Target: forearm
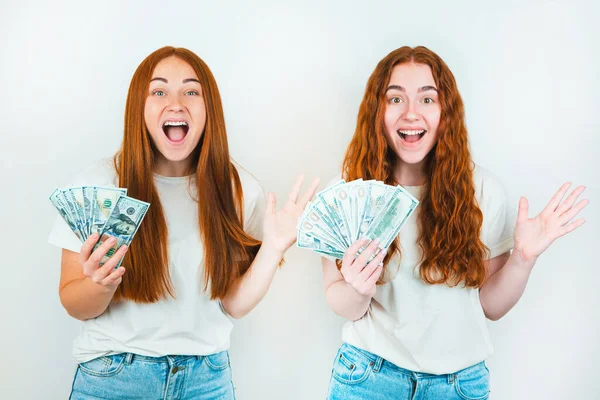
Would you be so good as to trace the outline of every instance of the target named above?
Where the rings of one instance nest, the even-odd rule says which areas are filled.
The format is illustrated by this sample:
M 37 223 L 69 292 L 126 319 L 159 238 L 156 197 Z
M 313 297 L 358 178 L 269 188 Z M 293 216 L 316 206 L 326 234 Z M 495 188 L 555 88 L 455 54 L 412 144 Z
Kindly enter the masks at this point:
M 356 292 L 348 283 L 343 280 L 340 280 L 333 283 L 327 290 L 326 295 L 326 299 L 329 306 L 335 313 L 349 320 L 357 320 L 363 317 L 368 310 L 371 300 L 371 296 L 364 296 Z
M 63 306 L 69 315 L 76 319 L 83 320 L 94 318 L 102 314 L 106 310 L 112 299 L 116 289 L 94 283 L 90 278 L 84 278 L 75 280 L 69 283 L 62 288 L 59 293 L 60 299 Z
M 255 308 L 268 292 L 274 276 L 284 255 L 281 252 L 274 250 L 268 245 L 263 243 L 249 269 L 236 283 L 229 291 L 227 295 L 221 301 L 222 305 L 229 315 L 236 319 L 241 318 Z
M 495 321 L 503 317 L 518 302 L 524 291 L 533 267 L 535 264 L 535 260 L 523 260 L 515 250 L 511 255 L 504 266 L 489 278 L 486 282 L 480 289 L 480 301 L 485 314 L 488 319 Z

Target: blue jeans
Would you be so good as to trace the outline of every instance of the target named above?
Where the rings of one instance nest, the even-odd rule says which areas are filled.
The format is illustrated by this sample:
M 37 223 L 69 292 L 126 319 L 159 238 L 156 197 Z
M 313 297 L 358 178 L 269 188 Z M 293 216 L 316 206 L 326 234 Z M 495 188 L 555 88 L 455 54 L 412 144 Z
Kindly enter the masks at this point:
M 97 358 L 79 365 L 75 375 L 70 400 L 106 399 L 141 399 L 146 400 L 171 399 L 216 399 L 231 400 L 235 398 L 228 351 L 205 356 L 179 356 L 149 357 L 126 353 Z
M 483 362 L 454 373 L 439 375 L 415 372 L 401 368 L 369 352 L 348 344 L 344 343 L 339 350 L 334 361 L 327 399 L 332 400 L 433 400 L 483 400 L 489 398 L 489 371 Z

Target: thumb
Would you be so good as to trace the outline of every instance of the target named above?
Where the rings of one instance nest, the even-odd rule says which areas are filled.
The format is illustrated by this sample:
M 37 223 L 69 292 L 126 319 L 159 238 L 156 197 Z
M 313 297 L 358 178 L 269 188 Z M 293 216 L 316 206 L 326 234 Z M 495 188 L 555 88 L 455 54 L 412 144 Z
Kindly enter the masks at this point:
M 274 193 L 273 192 L 269 192 L 267 198 L 267 202 L 266 213 L 269 214 L 273 214 L 275 211 L 276 201 L 276 197 Z
M 517 222 L 525 222 L 528 218 L 528 200 L 524 197 L 520 197 L 518 209 Z

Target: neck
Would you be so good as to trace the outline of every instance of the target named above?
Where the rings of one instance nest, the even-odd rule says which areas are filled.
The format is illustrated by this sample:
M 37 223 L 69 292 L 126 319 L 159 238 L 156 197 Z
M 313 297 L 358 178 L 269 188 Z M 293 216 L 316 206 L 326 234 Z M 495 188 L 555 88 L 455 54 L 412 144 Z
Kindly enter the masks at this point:
M 153 172 L 159 175 L 167 177 L 181 177 L 189 175 L 190 161 L 189 156 L 187 159 L 179 161 L 171 161 L 166 159 L 160 155 L 156 160 L 154 165 Z
M 398 158 L 396 164 L 394 167 L 394 177 L 397 183 L 402 186 L 419 186 L 425 184 L 425 178 L 424 169 L 425 159 L 416 164 L 408 164 L 399 159 Z

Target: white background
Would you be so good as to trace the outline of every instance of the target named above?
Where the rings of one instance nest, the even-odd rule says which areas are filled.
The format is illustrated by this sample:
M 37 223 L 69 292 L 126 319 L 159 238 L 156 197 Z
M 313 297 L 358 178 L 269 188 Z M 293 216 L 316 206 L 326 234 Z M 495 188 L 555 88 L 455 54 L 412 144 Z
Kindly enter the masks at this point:
M 214 72 L 223 99 L 232 156 L 257 177 L 265 189 L 284 197 L 298 172 L 327 181 L 338 172 L 344 151 L 354 130 L 358 107 L 369 75 L 386 53 L 403 45 L 424 45 L 437 52 L 453 70 L 465 104 L 474 161 L 494 172 L 504 182 L 516 207 L 519 194 L 529 198 L 532 211 L 539 211 L 564 180 L 587 185 L 586 197 L 592 202 L 583 213 L 588 223 L 568 237 L 558 241 L 539 259 L 521 302 L 501 321 L 489 324 L 497 353 L 487 361 L 492 374 L 492 400 L 545 399 L 600 399 L 600 382 L 596 368 L 599 356 L 598 266 L 600 155 L 599 6 L 591 1 L 420 2 L 327 2 L 189 2 L 60 2 L 2 1 L 0 11 L 0 157 L 1 167 L 2 275 L 0 397 L 8 399 L 63 399 L 68 396 L 75 367 L 70 348 L 79 326 L 61 307 L 57 292 L 60 251 L 45 242 L 56 213 L 46 198 L 55 186 L 65 185 L 88 162 L 112 155 L 120 145 L 126 94 L 133 71 L 149 53 L 165 45 L 188 47 L 205 60 Z M 298 399 L 324 399 L 327 389 L 332 360 L 339 345 L 343 320 L 328 310 L 322 289 L 320 259 L 310 252 L 292 248 L 266 299 L 234 328 L 230 353 L 239 400 Z

